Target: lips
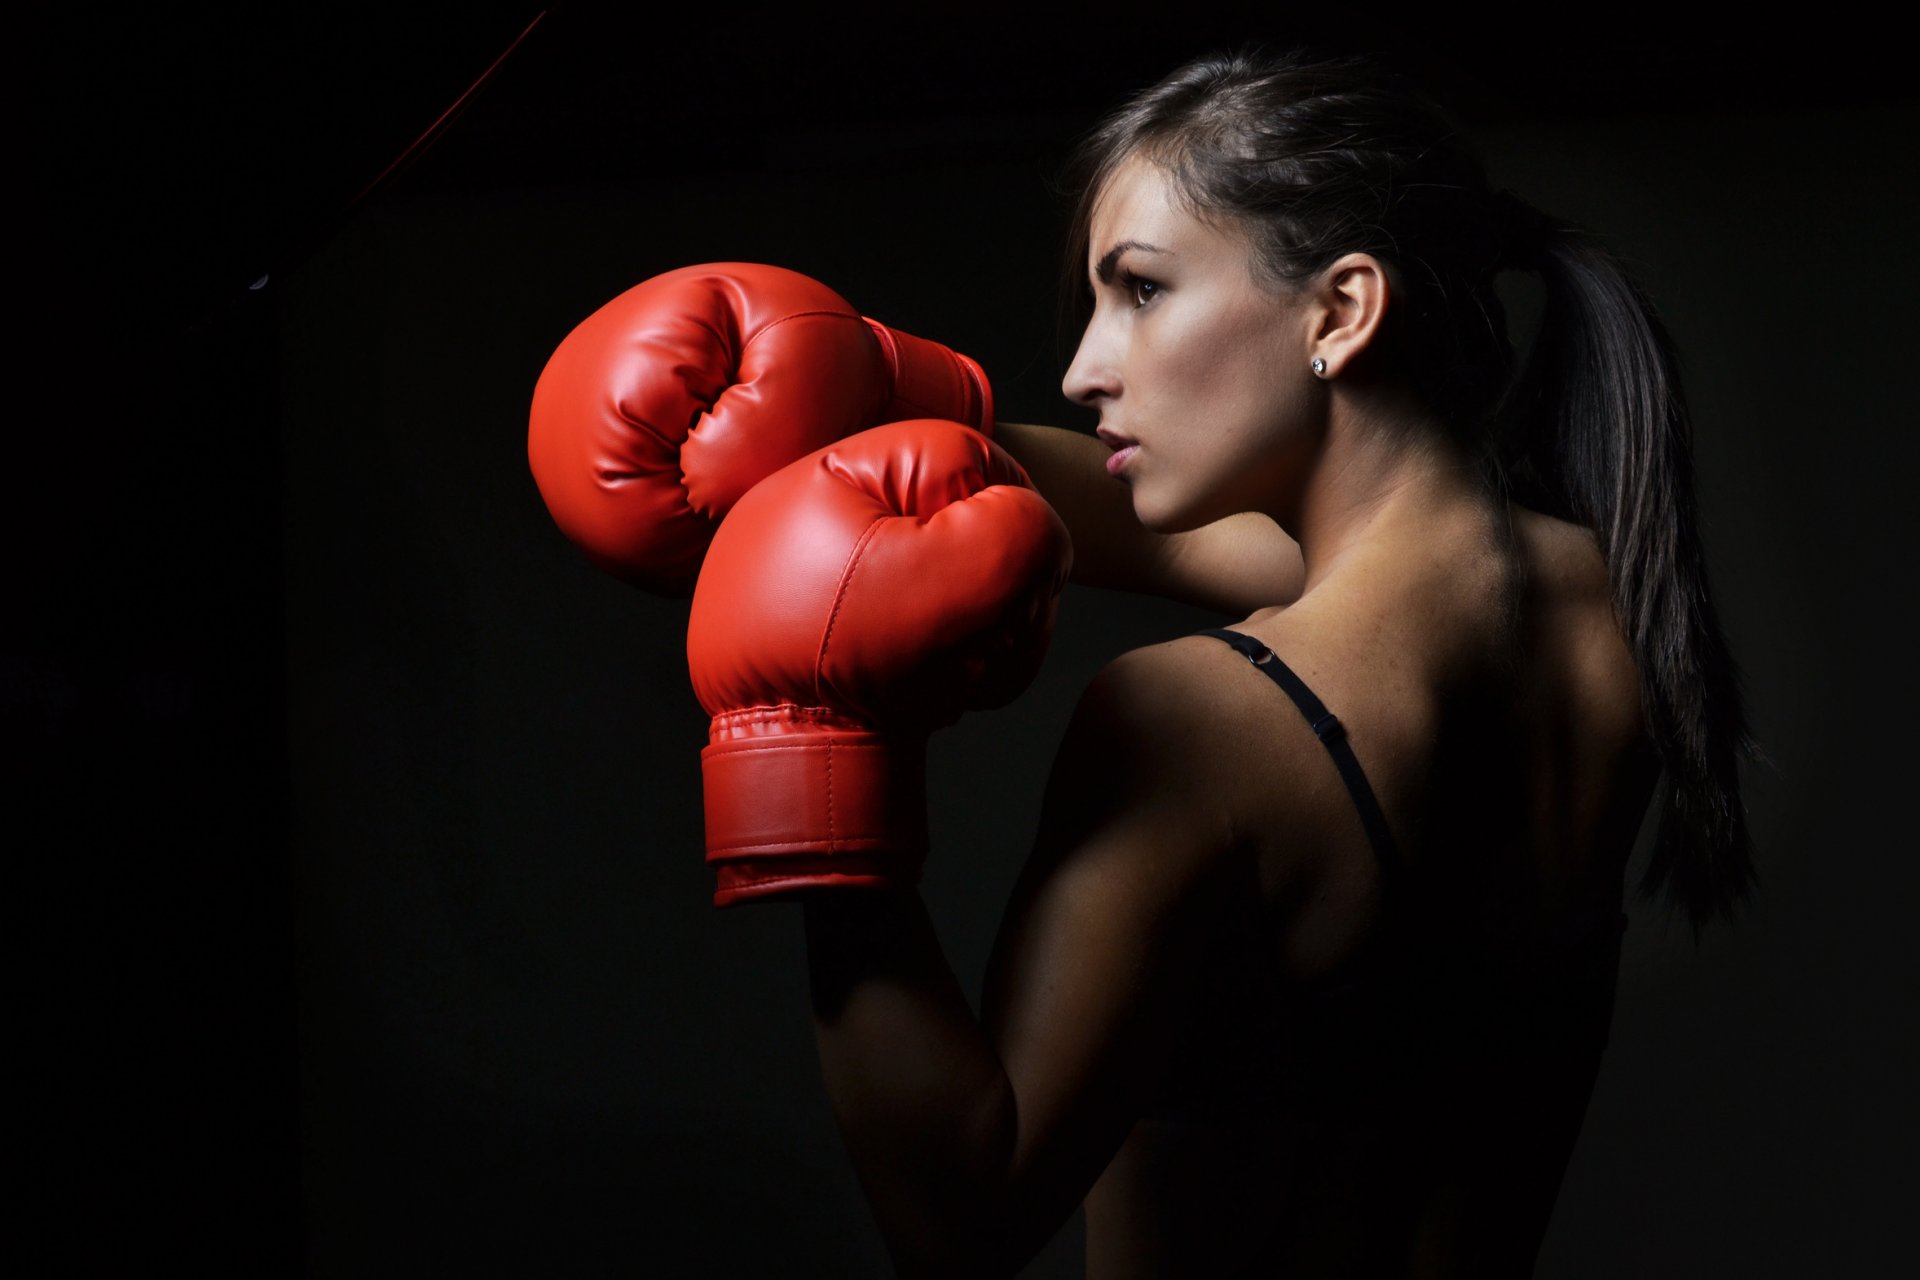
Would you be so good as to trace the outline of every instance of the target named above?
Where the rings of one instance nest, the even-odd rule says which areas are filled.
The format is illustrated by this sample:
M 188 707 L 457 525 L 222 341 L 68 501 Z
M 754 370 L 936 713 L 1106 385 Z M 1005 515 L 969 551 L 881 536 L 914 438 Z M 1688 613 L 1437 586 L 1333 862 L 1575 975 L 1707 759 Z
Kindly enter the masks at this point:
M 1139 446 L 1137 442 L 1105 427 L 1100 427 L 1096 433 L 1099 439 L 1114 451 L 1105 464 L 1109 476 L 1118 476 L 1127 463 L 1138 450 Z

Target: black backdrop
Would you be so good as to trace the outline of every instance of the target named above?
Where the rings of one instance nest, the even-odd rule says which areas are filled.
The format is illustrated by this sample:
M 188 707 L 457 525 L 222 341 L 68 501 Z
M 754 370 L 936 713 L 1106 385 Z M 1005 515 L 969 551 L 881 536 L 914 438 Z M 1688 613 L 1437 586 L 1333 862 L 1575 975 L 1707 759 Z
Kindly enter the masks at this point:
M 1543 1277 L 1886 1274 L 1911 1245 L 1914 859 L 1893 815 L 1911 766 L 1903 620 L 1916 397 L 1911 381 L 1915 113 L 1886 34 L 1844 29 L 1678 31 L 1594 16 L 1576 39 L 1492 34 L 1463 19 L 1185 12 L 1121 3 L 1052 17 L 1034 8 L 820 16 L 745 8 L 646 21 L 611 7 L 555 6 L 419 160 L 356 199 L 529 24 L 534 6 L 391 13 L 371 4 L 127 17 L 76 9 L 28 25 L 16 250 L 11 611 L 0 662 L 12 753 L 23 1081 L 29 1213 L 62 1272 L 122 1271 L 164 1260 L 234 1275 L 882 1275 L 886 1269 L 817 1088 L 792 911 L 711 912 L 698 823 L 699 714 L 683 674 L 684 605 L 642 597 L 595 573 L 550 526 L 524 465 L 525 405 L 546 353 L 599 302 L 660 269 L 720 258 L 772 261 L 824 278 L 866 312 L 969 351 L 993 371 L 1004 417 L 1069 423 L 1053 304 L 1063 203 L 1048 184 L 1068 144 L 1106 107 L 1190 54 L 1243 38 L 1390 53 L 1446 98 L 1485 146 L 1496 179 L 1607 234 L 1634 259 L 1680 340 L 1696 405 L 1704 523 L 1724 616 L 1778 771 L 1748 776 L 1765 889 L 1743 922 L 1693 943 L 1651 907 L 1635 911 L 1612 1047 L 1540 1266 Z M 1118 651 L 1213 619 L 1193 611 L 1074 588 L 1047 671 L 1019 705 L 965 722 L 935 742 L 928 898 L 962 979 L 976 981 L 1069 706 L 1091 672 Z M 1073 1274 L 1071 1228 L 1028 1274 Z

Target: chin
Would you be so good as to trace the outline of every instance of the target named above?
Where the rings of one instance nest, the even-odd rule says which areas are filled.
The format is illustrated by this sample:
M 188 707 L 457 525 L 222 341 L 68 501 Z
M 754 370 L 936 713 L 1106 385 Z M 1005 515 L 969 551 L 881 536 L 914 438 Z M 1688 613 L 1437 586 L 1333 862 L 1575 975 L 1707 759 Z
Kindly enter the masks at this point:
M 1136 495 L 1134 510 L 1138 522 L 1149 531 L 1158 534 L 1167 535 L 1187 532 L 1201 527 L 1219 517 L 1207 516 L 1191 510 L 1143 504 Z
M 1138 523 L 1153 533 L 1167 535 L 1192 531 L 1235 513 L 1238 508 L 1220 509 L 1223 505 L 1154 495 L 1151 489 L 1144 491 L 1136 488 L 1133 493 L 1133 507 Z
M 1150 519 L 1142 518 L 1139 522 L 1145 529 L 1152 533 L 1165 536 L 1190 532 L 1201 527 L 1207 522 L 1201 521 L 1166 519 Z

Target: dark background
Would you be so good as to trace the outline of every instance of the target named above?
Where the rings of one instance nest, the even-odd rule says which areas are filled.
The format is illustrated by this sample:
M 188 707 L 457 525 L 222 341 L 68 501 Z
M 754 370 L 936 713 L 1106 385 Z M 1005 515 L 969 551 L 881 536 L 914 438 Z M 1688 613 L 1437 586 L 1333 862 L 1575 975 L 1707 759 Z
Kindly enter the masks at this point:
M 1818 14 L 1790 29 L 1681 30 L 1621 13 L 1553 17 L 1563 34 L 1495 32 L 1470 18 L 1176 10 L 1122 3 L 1083 10 L 722 10 L 646 22 L 612 6 L 557 5 L 419 160 L 375 181 L 527 27 L 531 5 L 118 14 L 79 7 L 28 19 L 15 206 L 11 616 L 1 648 L 22 946 L 22 1125 L 43 1133 L 15 1159 L 37 1185 L 23 1212 L 63 1274 L 144 1270 L 159 1259 L 231 1275 L 876 1275 L 886 1268 L 817 1086 L 794 912 L 709 909 L 697 801 L 704 723 L 683 674 L 684 605 L 643 597 L 594 572 L 551 526 L 524 466 L 525 406 L 545 357 L 578 319 L 642 277 L 707 259 L 769 260 L 823 278 L 867 313 L 969 352 L 993 372 L 1003 418 L 1070 423 L 1053 301 L 1065 204 L 1050 183 L 1069 144 L 1109 106 L 1190 55 L 1245 38 L 1389 54 L 1440 94 L 1484 145 L 1496 180 L 1607 235 L 1632 259 L 1681 343 L 1697 415 L 1702 512 L 1720 605 L 1774 769 L 1747 775 L 1764 891 L 1740 923 L 1693 941 L 1652 906 L 1635 908 L 1612 1046 L 1538 1271 L 1545 1277 L 1885 1275 L 1911 1247 L 1914 842 L 1894 816 L 1911 775 L 1908 532 L 1914 467 L 1915 103 L 1893 37 Z M 1068 709 L 1093 670 L 1122 649 L 1215 620 L 1190 610 L 1073 588 L 1048 668 L 1029 697 L 935 741 L 929 900 L 962 980 L 976 983 Z M 1071 1227 L 1028 1274 L 1071 1275 L 1078 1245 Z

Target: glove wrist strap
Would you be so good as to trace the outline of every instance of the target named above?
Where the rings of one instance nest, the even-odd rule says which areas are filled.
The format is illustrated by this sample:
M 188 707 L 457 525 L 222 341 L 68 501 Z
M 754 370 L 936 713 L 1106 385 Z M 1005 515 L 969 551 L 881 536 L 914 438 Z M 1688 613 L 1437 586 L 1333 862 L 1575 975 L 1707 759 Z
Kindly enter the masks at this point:
M 713 718 L 709 744 L 702 756 L 708 862 L 718 877 L 715 904 L 782 896 L 817 887 L 900 887 L 914 883 L 927 846 L 924 737 L 886 737 L 858 721 L 821 709 L 786 705 L 733 712 Z

